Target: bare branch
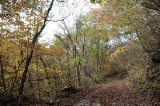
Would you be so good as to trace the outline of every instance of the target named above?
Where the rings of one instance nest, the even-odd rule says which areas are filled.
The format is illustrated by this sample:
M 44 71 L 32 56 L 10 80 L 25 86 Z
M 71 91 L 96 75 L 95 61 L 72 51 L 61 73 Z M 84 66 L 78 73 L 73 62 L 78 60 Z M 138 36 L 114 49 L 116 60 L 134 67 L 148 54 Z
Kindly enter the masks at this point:
M 65 18 L 57 20 L 50 20 L 52 19 L 48 20 L 47 21 L 55 22 L 62 21 L 63 21 L 71 15 L 69 13 Z

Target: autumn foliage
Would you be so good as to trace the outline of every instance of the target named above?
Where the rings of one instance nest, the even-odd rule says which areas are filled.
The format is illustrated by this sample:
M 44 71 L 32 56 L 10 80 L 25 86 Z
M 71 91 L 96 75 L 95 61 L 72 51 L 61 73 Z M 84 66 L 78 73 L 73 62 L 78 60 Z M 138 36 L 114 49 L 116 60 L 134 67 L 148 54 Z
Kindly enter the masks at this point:
M 74 15 L 74 11 L 67 16 L 57 20 L 57 24 L 59 25 L 60 32 L 55 32 L 53 40 L 45 42 L 41 40 L 41 36 L 45 36 L 45 33 L 42 33 L 49 22 L 56 22 L 56 20 L 52 20 L 54 16 L 51 12 L 52 10 L 54 0 L 49 1 L 45 0 L 38 1 L 36 0 L 1 0 L 0 5 L 0 86 L 0 105 L 13 105 L 23 105 L 40 104 L 47 105 L 61 102 L 64 106 L 68 103 L 77 104 L 80 102 L 72 97 L 75 97 L 80 100 L 89 99 L 90 103 L 98 101 L 102 105 L 135 105 L 152 105 L 160 100 L 160 82 L 160 50 L 160 36 L 159 34 L 160 30 L 159 26 L 160 22 L 159 18 L 160 10 L 160 4 L 158 0 L 95 0 L 91 0 L 92 3 L 98 3 L 100 4 L 99 8 L 91 9 L 91 11 L 85 14 Z M 72 94 L 73 89 L 69 91 L 65 91 L 71 93 L 67 98 L 62 90 L 73 87 L 77 93 Z M 66 20 L 72 14 L 75 23 L 70 28 Z M 58 6 L 62 5 L 65 6 L 69 2 L 61 1 L 56 1 Z M 114 81 L 108 84 L 108 82 L 115 79 L 124 80 L 122 81 Z M 67 100 L 65 105 L 62 98 Z M 83 95 L 79 92 L 85 90 Z M 94 89 L 98 84 L 100 87 Z

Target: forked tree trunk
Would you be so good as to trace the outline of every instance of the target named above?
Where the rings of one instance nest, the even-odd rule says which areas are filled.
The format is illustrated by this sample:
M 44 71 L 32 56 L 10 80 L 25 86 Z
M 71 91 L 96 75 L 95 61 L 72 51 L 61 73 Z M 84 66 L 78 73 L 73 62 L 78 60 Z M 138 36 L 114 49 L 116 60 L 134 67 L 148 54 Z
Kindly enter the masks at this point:
M 29 55 L 26 60 L 25 68 L 22 75 L 21 82 L 19 89 L 19 96 L 18 101 L 20 106 L 23 104 L 21 104 L 22 102 L 22 95 L 24 87 L 24 86 L 26 79 L 28 71 L 29 65 L 31 61 L 34 51 L 34 47 L 33 49 L 32 47 Z M 50 11 L 52 8 L 54 0 L 52 0 L 46 14 L 44 21 L 40 30 L 36 32 L 34 36 L 33 37 L 32 43 L 33 47 L 35 46 L 36 42 L 38 39 L 38 38 L 42 32 L 45 27 L 47 23 L 47 19 L 49 15 Z

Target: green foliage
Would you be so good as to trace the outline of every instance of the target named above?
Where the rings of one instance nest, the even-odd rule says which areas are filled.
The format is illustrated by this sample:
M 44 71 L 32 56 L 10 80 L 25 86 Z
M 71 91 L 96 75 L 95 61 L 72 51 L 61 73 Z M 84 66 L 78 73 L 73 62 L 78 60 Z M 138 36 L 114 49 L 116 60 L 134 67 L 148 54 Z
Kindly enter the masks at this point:
M 132 70 L 132 72 L 130 74 L 129 80 L 130 78 L 129 84 L 130 82 L 129 86 L 130 84 L 134 89 L 139 91 L 146 96 L 146 97 L 155 99 L 156 100 L 160 100 L 159 96 L 160 94 L 160 89 L 159 85 L 160 86 L 159 82 L 157 82 L 157 79 L 153 79 L 152 81 L 148 81 L 146 77 L 146 73 L 144 69 L 139 70 L 141 69 L 137 70 L 139 71 Z
M 102 4 L 104 0 L 90 0 L 91 3 L 97 3 Z
M 112 73 L 120 71 L 122 74 L 124 69 L 125 70 L 130 74 L 135 81 L 134 81 L 133 85 L 141 81 L 145 83 L 146 84 L 141 84 L 136 86 L 146 87 L 148 93 L 149 92 L 156 92 L 156 88 L 158 93 L 160 88 L 157 89 L 158 85 L 159 87 L 159 72 L 154 70 L 159 70 L 159 66 L 160 62 L 159 43 L 160 35 L 156 32 L 159 32 L 159 7 L 156 7 L 159 5 L 159 1 L 154 1 L 150 0 L 146 1 L 126 0 L 117 0 L 119 1 L 111 0 L 107 0 L 100 9 L 94 10 L 91 13 L 95 21 L 97 27 L 105 28 L 109 26 L 111 27 L 107 29 L 107 36 L 113 41 L 112 46 L 112 48 L 113 52 L 107 57 L 111 57 L 112 60 L 117 62 L 120 64 L 117 64 L 118 68 L 116 69 L 112 68 L 112 63 L 107 66 L 105 74 L 110 76 L 111 75 L 112 77 Z M 153 68 L 148 73 L 150 77 L 150 80 L 147 80 L 146 75 L 147 67 L 149 66 Z M 148 86 L 152 86 L 150 85 L 154 86 L 153 89 L 147 87 Z M 155 93 L 151 93 L 152 96 Z M 153 9 L 155 10 L 157 11 L 153 11 Z M 153 85 L 158 84 L 155 86 Z M 153 82 L 155 83 L 150 83 Z
M 159 86 L 160 86 L 159 84 L 146 81 L 142 80 L 138 80 L 140 81 L 134 81 L 135 84 L 134 85 L 135 90 L 137 90 L 141 91 L 142 95 L 143 94 L 147 97 L 152 98 L 156 100 L 160 100 L 159 94 L 160 96 L 160 90 Z
M 12 92 L 16 95 L 18 95 L 18 90 L 24 83 L 24 93 L 27 97 L 36 99 L 36 100 L 44 98 L 46 101 L 48 97 L 55 96 L 58 91 L 62 88 L 74 86 L 79 88 L 84 87 L 93 87 L 95 84 L 104 83 L 106 78 L 113 77 L 124 78 L 129 73 L 130 78 L 133 79 L 132 83 L 134 87 L 140 89 L 149 96 L 158 98 L 160 92 L 159 89 L 160 74 L 159 69 L 160 58 L 159 47 L 160 42 L 159 29 L 160 18 L 159 17 L 158 8 L 153 1 L 121 0 L 90 0 L 91 3 L 99 3 L 102 7 L 76 19 L 72 29 L 64 28 L 67 33 L 62 33 L 56 34 L 53 42 L 46 45 L 43 42 L 39 43 L 33 36 L 37 37 L 38 31 L 43 24 L 44 19 L 46 15 L 46 10 L 45 6 L 49 2 L 35 2 L 37 1 L 29 2 L 19 1 L 19 4 L 0 1 L 2 8 L 4 14 L 0 14 L 1 23 L 0 44 L 0 84 L 0 89 L 6 92 Z M 149 81 L 146 77 L 148 65 L 152 68 L 149 73 Z M 38 6 L 42 6 L 40 10 L 34 9 Z M 26 78 L 25 83 L 21 82 L 23 78 Z M 157 10 L 155 12 L 151 9 Z M 64 20 L 62 23 L 66 24 Z M 15 0 L 11 1 L 15 3 Z M 8 5 L 8 8 L 4 7 Z M 24 19 L 22 16 L 23 13 Z

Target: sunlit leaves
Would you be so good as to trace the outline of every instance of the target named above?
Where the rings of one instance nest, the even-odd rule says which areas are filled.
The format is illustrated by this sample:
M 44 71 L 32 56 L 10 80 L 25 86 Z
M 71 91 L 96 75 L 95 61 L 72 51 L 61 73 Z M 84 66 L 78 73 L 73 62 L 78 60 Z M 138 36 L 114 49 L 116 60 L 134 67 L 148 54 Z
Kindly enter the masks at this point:
M 21 78 L 25 68 L 25 62 L 28 58 L 31 49 L 32 50 L 37 51 L 37 54 L 33 57 L 45 55 L 47 54 L 47 48 L 46 50 L 42 47 L 37 45 L 35 46 L 32 42 L 33 36 L 41 27 L 44 20 L 44 18 L 46 14 L 44 14 L 47 8 L 44 6 L 46 6 L 48 2 L 44 1 L 39 2 L 35 0 L 33 1 L 28 0 L 26 1 L 19 1 L 15 0 L 7 1 L 1 0 L 0 4 L 2 8 L 0 15 L 1 25 L 0 32 L 1 30 L 0 43 L 0 49 L 1 67 L 0 67 L 2 71 L 1 72 L 2 76 L 1 80 L 3 80 L 3 82 L 6 82 L 8 92 L 12 92 L 14 90 L 18 91 L 17 89 L 19 85 L 20 81 Z M 34 71 L 38 70 L 37 66 L 32 69 L 33 68 L 29 67 L 30 74 L 32 74 L 30 70 Z M 27 75 L 31 78 L 29 79 L 32 80 L 32 77 L 38 77 L 36 76 Z M 41 68 L 38 69 L 42 69 L 42 66 Z M 33 62 L 35 62 L 34 59 Z

